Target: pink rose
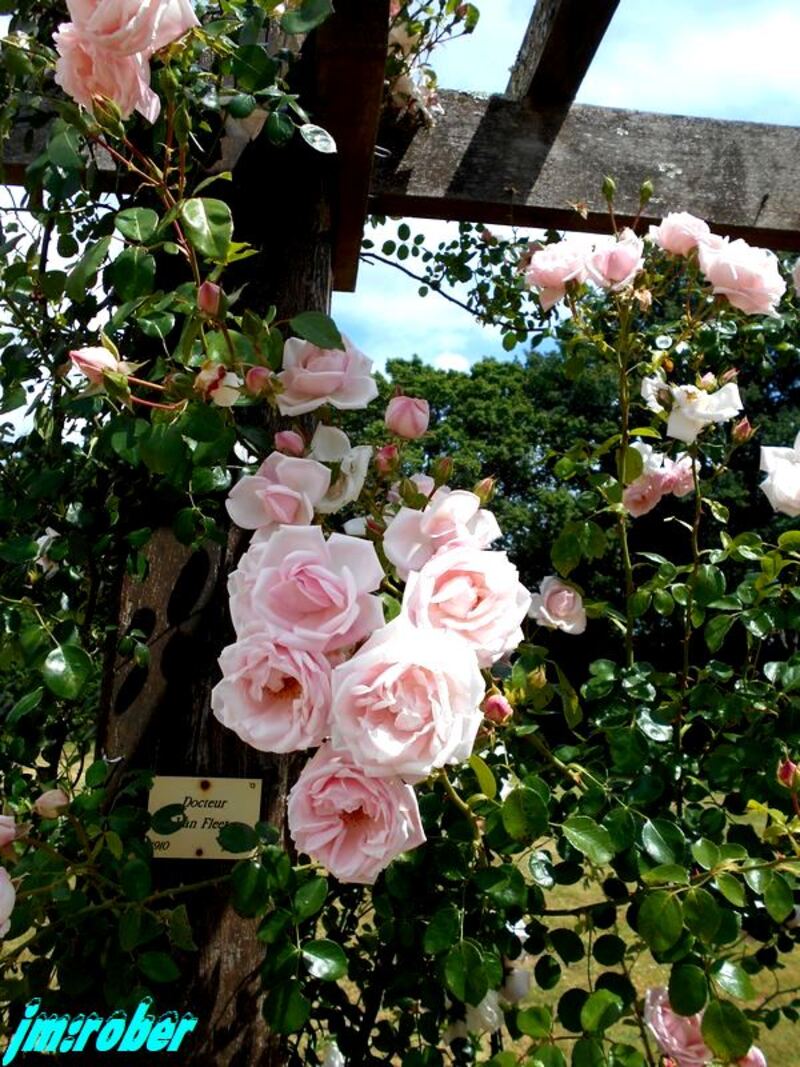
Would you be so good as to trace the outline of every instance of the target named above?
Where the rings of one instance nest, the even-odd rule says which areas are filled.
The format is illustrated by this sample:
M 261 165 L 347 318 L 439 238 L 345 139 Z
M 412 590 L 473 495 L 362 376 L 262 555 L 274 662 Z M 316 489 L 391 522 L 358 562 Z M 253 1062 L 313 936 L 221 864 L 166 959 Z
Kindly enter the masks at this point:
M 384 476 L 389 475 L 394 471 L 398 464 L 399 460 L 399 450 L 396 445 L 390 444 L 377 449 L 375 455 L 375 464 L 379 473 Z
M 410 476 L 409 480 L 414 486 L 417 492 L 427 498 L 432 496 L 436 488 L 435 480 L 429 475 L 419 473 Z M 395 504 L 400 503 L 402 499 L 400 492 L 400 482 L 396 482 L 390 488 L 387 495 L 387 499 L 390 503 Z
M 571 635 L 581 634 L 586 630 L 587 618 L 580 594 L 573 588 L 554 576 L 548 576 L 541 582 L 539 592 L 533 595 L 529 615 L 542 625 L 554 629 L 559 629 Z
M 241 394 L 242 381 L 235 373 L 230 371 L 222 364 L 207 361 L 203 364 L 194 381 L 193 388 L 202 394 L 203 398 L 221 407 L 232 407 L 238 400 Z
M 586 277 L 586 248 L 575 241 L 568 238 L 559 242 L 548 245 L 534 252 L 531 257 L 525 273 L 525 280 L 529 287 L 537 289 L 543 310 L 548 310 L 565 296 L 567 283 L 584 281 Z
M 272 529 L 278 525 L 307 525 L 313 521 L 314 511 L 327 492 L 332 478 L 330 469 L 315 460 L 285 456 L 279 452 L 272 452 L 253 476 L 244 476 L 231 490 L 226 501 L 226 507 L 230 516 L 237 525 L 244 529 Z
M 795 762 L 787 758 L 785 758 L 779 762 L 777 770 L 777 779 L 780 784 L 789 790 L 796 791 L 800 788 L 800 769 Z
M 626 228 L 615 238 L 607 238 L 599 241 L 587 262 L 588 274 L 596 284 L 603 288 L 617 291 L 632 283 L 636 275 L 640 272 L 644 265 L 643 248 L 643 241 L 630 230 Z
M 305 442 L 302 436 L 298 433 L 294 431 L 280 431 L 275 433 L 274 438 L 274 447 L 278 451 L 291 456 L 299 457 L 303 455 L 305 451 Z
M 275 377 L 274 373 L 266 367 L 260 366 L 252 366 L 246 371 L 244 384 L 246 392 L 253 397 L 259 397 L 268 393 L 271 389 L 273 381 Z
M 365 408 L 377 395 L 377 386 L 371 374 L 372 362 L 345 338 L 345 351 L 318 348 L 309 342 L 290 337 L 285 343 L 283 357 L 283 370 L 278 376 L 284 391 L 277 396 L 279 411 L 286 416 L 295 416 L 312 411 L 327 403 L 341 410 Z
M 710 230 L 708 224 L 703 220 L 686 212 L 674 212 L 666 215 L 658 226 L 650 226 L 649 235 L 664 251 L 672 254 L 685 256 L 703 240 L 710 236 Z
M 354 657 L 336 668 L 333 674 L 333 698 L 331 710 L 331 745 L 336 751 L 344 751 L 366 775 L 378 777 L 398 776 L 411 781 L 423 780 L 436 768 L 466 760 L 470 754 L 483 716 L 480 708 L 485 686 L 470 646 L 447 633 L 419 631 L 402 616 L 374 634 Z
M 197 297 L 197 307 L 200 312 L 214 319 L 219 316 L 223 300 L 223 292 L 220 286 L 208 280 L 202 283 L 198 288 Z
M 767 1067 L 767 1060 L 761 1049 L 756 1046 L 752 1046 L 745 1057 L 737 1061 L 738 1067 Z
M 695 483 L 693 471 L 693 462 L 691 456 L 684 453 L 679 455 L 674 462 L 668 456 L 664 458 L 665 491 L 670 492 L 678 498 L 694 492 L 695 488 Z
M 91 112 L 94 99 L 99 97 L 111 100 L 118 107 L 123 118 L 128 118 L 135 109 L 151 123 L 157 119 L 160 109 L 160 98 L 150 89 L 150 69 L 146 58 L 141 55 L 118 55 L 99 48 L 91 41 L 82 36 L 72 23 L 62 23 L 54 36 L 54 44 L 59 55 L 55 70 L 55 82 L 77 103 Z
M 776 307 L 786 290 L 786 284 L 780 273 L 777 257 L 769 250 L 752 247 L 740 238 L 731 242 L 718 240 L 702 242 L 699 246 L 699 259 L 701 268 L 710 283 L 715 294 L 726 296 L 731 305 L 748 314 L 777 315 Z
M 405 439 L 416 439 L 424 435 L 428 428 L 430 417 L 430 410 L 428 401 L 403 395 L 392 397 L 387 407 L 385 415 L 385 425 L 389 431 Z
M 482 708 L 485 718 L 494 724 L 501 725 L 509 721 L 513 716 L 513 709 L 506 697 L 499 693 L 492 693 L 486 697 L 483 703 Z
M 12 816 L 0 815 L 0 848 L 3 848 L 15 840 L 17 831 L 15 820 Z
M 304 768 L 288 799 L 288 822 L 290 833 L 298 851 L 323 864 L 340 882 L 374 884 L 379 874 L 397 856 L 424 843 L 425 839 L 414 789 L 397 778 L 374 778 L 366 776 L 342 753 L 335 753 L 326 743 Z
M 219 662 L 224 676 L 212 692 L 211 705 L 217 720 L 237 734 L 242 741 L 260 751 L 279 753 L 293 752 L 320 745 L 329 734 L 330 686 L 331 664 L 323 654 L 288 647 L 272 636 L 259 632 L 240 640 L 223 650 Z
M 473 493 L 441 487 L 434 494 L 424 511 L 403 507 L 391 521 L 384 536 L 384 551 L 402 580 L 406 580 L 411 570 L 420 570 L 435 553 L 453 542 L 458 541 L 476 548 L 485 548 L 500 536 L 501 532 L 493 513 L 480 508 L 480 499 Z
M 127 364 L 117 358 L 108 350 L 101 346 L 93 346 L 71 351 L 69 357 L 73 365 L 84 374 L 93 385 L 102 385 L 104 372 L 128 374 L 129 370 Z
M 16 892 L 8 872 L 5 868 L 0 868 L 0 938 L 4 937 L 8 932 L 10 928 L 10 919 L 16 900 Z
M 674 1012 L 670 1005 L 667 990 L 663 988 L 648 989 L 645 997 L 644 1016 L 645 1021 L 655 1037 L 662 1052 L 675 1059 L 679 1067 L 706 1067 L 713 1060 L 713 1054 L 704 1043 L 701 1030 L 702 1020 L 702 1012 L 688 1017 L 681 1016 Z
M 252 544 L 229 579 L 231 617 L 240 637 L 267 626 L 285 644 L 310 651 L 330 652 L 356 643 L 384 624 L 383 607 L 379 597 L 370 594 L 378 588 L 384 576 L 372 542 L 334 533 L 326 543 L 321 527 L 282 526 L 265 541 Z
M 440 551 L 419 570 L 409 574 L 402 607 L 413 625 L 425 629 L 444 629 L 464 639 L 476 654 L 480 666 L 486 668 L 516 648 L 523 639 L 521 624 L 531 604 L 531 595 L 520 582 L 518 570 L 503 552 L 478 550 L 468 545 L 457 544 Z
M 622 504 L 632 517 L 640 517 L 652 511 L 660 502 L 664 494 L 668 491 L 663 474 L 658 471 L 641 475 L 623 490 Z
M 57 788 L 43 792 L 34 803 L 34 809 L 40 817 L 48 819 L 55 819 L 69 806 L 69 799 L 63 790 Z
M 180 37 L 191 28 L 200 25 L 189 0 L 66 0 L 71 18 L 84 39 L 95 47 L 103 49 L 112 54 L 112 62 L 140 52 L 147 57 Z

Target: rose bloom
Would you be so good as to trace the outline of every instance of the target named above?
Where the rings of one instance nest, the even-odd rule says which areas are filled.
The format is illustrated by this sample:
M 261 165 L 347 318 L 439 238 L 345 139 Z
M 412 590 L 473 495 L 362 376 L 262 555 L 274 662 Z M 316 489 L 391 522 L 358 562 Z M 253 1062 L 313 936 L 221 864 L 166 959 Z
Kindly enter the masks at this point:
M 331 664 L 323 654 L 290 648 L 274 637 L 260 631 L 240 640 L 224 649 L 219 662 L 224 676 L 212 692 L 211 705 L 216 718 L 253 748 L 266 752 L 289 753 L 320 745 L 329 734 L 330 688 Z
M 531 604 L 531 595 L 519 581 L 519 572 L 504 552 L 478 550 L 469 546 L 458 544 L 440 551 L 419 570 L 409 575 L 402 607 L 413 625 L 425 629 L 444 629 L 464 639 L 476 654 L 480 667 L 489 667 L 504 655 L 514 650 L 523 639 L 521 624 Z
M 800 434 L 797 435 L 793 447 L 761 447 L 760 469 L 768 475 L 760 486 L 774 510 L 793 517 L 800 515 Z
M 136 110 L 149 122 L 155 122 L 160 111 L 160 99 L 150 87 L 150 71 L 148 61 L 141 55 L 116 55 L 100 48 L 86 38 L 70 23 L 62 23 L 54 35 L 53 41 L 59 57 L 55 69 L 55 82 L 77 103 L 91 112 L 94 99 L 99 97 L 111 100 L 118 108 L 123 118 L 127 118 Z
M 667 435 L 688 444 L 693 443 L 702 431 L 710 425 L 731 420 L 742 410 L 742 404 L 737 383 L 730 382 L 712 393 L 690 385 L 673 386 L 671 390 L 673 403 L 668 419 L 666 431 Z
M 477 1034 L 499 1030 L 505 1019 L 499 1003 L 499 994 L 497 990 L 489 990 L 477 1006 L 466 1004 L 465 1023 L 468 1033 Z
M 673 212 L 666 215 L 662 220 L 659 226 L 650 226 L 649 235 L 664 251 L 672 254 L 686 256 L 693 249 L 697 247 L 699 242 L 710 236 L 710 230 L 708 224 L 703 220 L 686 212 Z
M 34 803 L 34 809 L 40 817 L 48 819 L 55 819 L 69 806 L 69 799 L 63 790 L 57 788 L 43 792 Z
M 266 367 L 260 366 L 251 366 L 246 372 L 244 381 L 245 389 L 250 396 L 259 397 L 268 393 L 271 389 L 274 376 L 273 372 Z
M 384 575 L 372 542 L 335 533 L 326 541 L 320 526 L 282 526 L 265 541 L 252 544 L 229 579 L 230 609 L 233 622 L 239 637 L 265 627 L 278 635 L 283 643 L 309 651 L 331 652 L 356 643 L 384 624 L 381 598 L 370 594 L 380 586 Z
M 16 893 L 13 884 L 9 875 L 5 868 L 0 867 L 0 938 L 4 937 L 8 932 L 10 928 L 10 919 L 16 900 Z
M 714 1056 L 703 1041 L 701 1029 L 702 1021 L 702 1013 L 687 1017 L 681 1016 L 674 1012 L 670 1005 L 667 990 L 663 988 L 652 988 L 647 991 L 645 999 L 644 1018 L 664 1054 L 675 1059 L 679 1067 L 708 1067 Z
M 578 592 L 555 576 L 547 576 L 540 584 L 539 592 L 533 595 L 529 615 L 542 625 L 554 629 L 559 629 L 569 634 L 580 635 L 586 630 L 587 618 L 582 599 Z
M 233 372 L 228 371 L 224 365 L 209 361 L 203 364 L 194 381 L 193 388 L 202 394 L 203 398 L 221 407 L 232 407 L 238 400 L 241 394 L 242 380 Z
M 695 483 L 692 457 L 684 453 L 680 453 L 674 461 L 668 457 L 664 457 L 664 471 L 666 490 L 679 498 L 694 491 Z
M 16 824 L 13 816 L 0 815 L 0 848 L 3 848 L 15 840 L 16 836 Z
M 635 235 L 630 229 L 626 228 L 615 238 L 608 238 L 600 240 L 586 262 L 589 276 L 598 286 L 615 291 L 619 290 L 632 283 L 634 278 L 641 270 L 644 264 L 643 251 L 644 247 L 643 240 Z
M 344 751 L 365 774 L 377 777 L 397 776 L 417 782 L 445 764 L 463 762 L 470 755 L 482 717 L 481 707 L 485 686 L 474 655 L 467 644 L 447 632 L 417 630 L 402 615 L 376 633 L 353 658 L 337 667 L 332 675 L 331 744 L 336 751 Z
M 384 534 L 384 551 L 402 580 L 406 580 L 411 570 L 420 570 L 436 552 L 456 541 L 481 549 L 486 548 L 502 534 L 493 513 L 480 507 L 480 499 L 473 493 L 441 487 L 435 493 L 423 511 L 403 507 L 392 520 Z
M 298 851 L 321 863 L 339 880 L 346 883 L 374 884 L 379 874 L 399 855 L 424 843 L 425 839 L 414 789 L 397 778 L 376 778 L 367 776 L 343 753 L 335 753 L 328 744 L 322 746 L 303 770 L 288 797 L 288 822 L 290 834 Z
M 559 242 L 548 245 L 534 252 L 531 257 L 525 273 L 525 280 L 528 286 L 537 289 L 542 309 L 546 311 L 565 296 L 567 283 L 572 281 L 581 282 L 586 278 L 586 249 L 573 240 L 567 238 Z
M 147 56 L 173 42 L 199 23 L 189 0 L 66 0 L 71 18 L 82 37 L 93 45 L 112 53 L 111 62 L 118 62 L 120 58 L 143 52 Z
M 292 456 L 299 457 L 303 455 L 305 451 L 305 442 L 302 436 L 294 430 L 276 432 L 274 436 L 274 446 L 276 450 Z
M 622 499 L 623 505 L 628 513 L 634 517 L 640 517 L 652 511 L 660 502 L 666 492 L 664 475 L 660 472 L 642 473 L 624 489 Z
M 430 408 L 427 400 L 401 395 L 391 398 L 385 413 L 385 426 L 391 432 L 405 439 L 417 439 L 425 434 L 428 428 L 430 417 Z
M 226 501 L 226 508 L 233 521 L 243 529 L 274 529 L 278 524 L 306 525 L 312 522 L 315 508 L 319 505 L 329 488 L 331 476 L 330 470 L 315 460 L 286 456 L 279 452 L 272 452 L 253 475 L 243 477 L 231 490 Z
M 279 411 L 286 416 L 295 416 L 307 413 L 327 403 L 338 409 L 347 410 L 365 408 L 377 395 L 377 386 L 372 375 L 372 362 L 345 338 L 345 351 L 322 349 L 306 341 L 291 337 L 285 343 L 283 355 L 283 370 L 277 375 L 284 389 L 277 397 Z
M 364 486 L 372 454 L 372 447 L 363 445 L 352 447 L 346 434 L 338 428 L 318 425 L 311 442 L 310 454 L 314 459 L 324 463 L 337 464 L 339 473 L 317 506 L 317 511 L 321 514 L 332 514 L 358 499 Z
M 699 246 L 699 262 L 703 272 L 712 286 L 714 294 L 726 296 L 731 305 L 748 314 L 777 315 L 776 307 L 786 290 L 786 284 L 780 273 L 777 257 L 769 250 L 752 247 L 740 238 L 731 242 L 719 239 L 703 242 Z
M 69 357 L 73 365 L 85 375 L 92 385 L 103 386 L 103 376 L 105 372 L 128 374 L 130 369 L 127 364 L 117 358 L 108 350 L 101 346 L 93 346 L 71 351 Z

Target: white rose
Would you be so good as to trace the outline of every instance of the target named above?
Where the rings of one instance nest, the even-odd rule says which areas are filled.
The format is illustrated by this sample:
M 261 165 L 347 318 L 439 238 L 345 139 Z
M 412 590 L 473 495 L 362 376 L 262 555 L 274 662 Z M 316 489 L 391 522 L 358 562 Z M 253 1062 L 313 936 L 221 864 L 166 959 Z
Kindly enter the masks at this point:
M 760 487 L 767 497 L 774 510 L 793 517 L 800 515 L 800 434 L 797 435 L 793 447 L 762 447 L 760 467 L 767 475 Z
M 667 435 L 688 444 L 693 443 L 697 437 L 707 426 L 728 421 L 735 417 L 742 409 L 742 404 L 737 383 L 729 382 L 720 389 L 711 392 L 688 385 L 672 387 L 673 406 L 669 416 L 666 431 Z
M 319 425 L 312 438 L 310 456 L 321 463 L 334 463 L 339 465 L 339 475 L 332 483 L 325 497 L 317 504 L 316 509 L 320 514 L 331 514 L 341 510 L 344 506 L 357 500 L 364 486 L 372 453 L 371 446 L 357 446 L 353 449 L 346 434 L 337 428 Z

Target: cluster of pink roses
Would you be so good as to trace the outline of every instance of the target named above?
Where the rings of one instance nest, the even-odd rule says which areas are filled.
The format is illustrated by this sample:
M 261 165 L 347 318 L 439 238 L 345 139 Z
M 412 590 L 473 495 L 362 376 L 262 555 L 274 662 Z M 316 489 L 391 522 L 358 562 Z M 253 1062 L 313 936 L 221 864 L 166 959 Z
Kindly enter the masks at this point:
M 59 55 L 56 67 L 55 81 L 79 104 L 90 110 L 96 98 L 111 99 L 125 119 L 135 110 L 153 123 L 160 112 L 160 100 L 150 86 L 149 60 L 153 54 L 179 38 L 191 28 L 199 24 L 189 0 L 66 0 L 72 21 L 60 25 L 53 40 Z
M 768 250 L 752 247 L 740 238 L 733 241 L 712 233 L 704 221 L 685 212 L 669 213 L 657 227 L 651 226 L 649 236 L 661 249 L 672 255 L 686 256 L 695 251 L 701 269 L 711 285 L 713 294 L 726 297 L 731 305 L 746 313 L 775 315 L 777 306 L 786 289 L 786 284 L 780 273 L 777 257 Z M 605 290 L 618 291 L 631 285 L 644 266 L 644 241 L 627 227 L 613 237 L 599 237 L 591 243 L 574 235 L 533 251 L 525 267 L 525 281 L 538 292 L 543 309 L 547 310 L 564 298 L 570 285 L 591 281 Z
M 636 440 L 630 446 L 642 456 L 643 472 L 623 491 L 623 504 L 628 513 L 635 518 L 651 512 L 665 495 L 672 494 L 681 498 L 694 490 L 693 462 L 691 457 L 685 454 L 679 455 L 676 460 L 657 452 L 647 443 Z
M 253 475 L 243 478 L 231 492 L 227 506 L 236 523 L 256 532 L 229 584 L 231 616 L 238 639 L 220 656 L 223 677 L 214 690 L 211 706 L 219 720 L 259 750 L 282 753 L 318 748 L 291 791 L 288 806 L 289 829 L 299 850 L 326 865 L 340 880 L 370 884 L 395 856 L 425 841 L 413 784 L 470 755 L 483 715 L 484 682 L 481 671 L 512 651 L 522 638 L 521 624 L 531 601 L 506 553 L 486 551 L 501 531 L 477 494 L 439 487 L 422 510 L 402 506 L 388 514 L 382 550 L 406 586 L 400 615 L 385 626 L 382 600 L 376 595 L 385 576 L 373 542 L 346 533 L 325 535 L 314 514 L 328 514 L 360 496 L 371 449 L 350 462 L 350 443 L 339 429 L 319 424 L 307 450 L 304 438 L 293 429 L 276 434 L 276 449 Z M 304 414 L 326 402 L 341 408 L 363 406 L 377 393 L 368 360 L 349 345 L 347 351 L 323 350 L 291 340 L 286 347 L 278 405 L 285 414 Z M 429 411 L 426 402 L 401 396 L 389 402 L 386 427 L 404 439 L 418 437 L 427 429 Z
M 706 1067 L 715 1061 L 713 1053 L 705 1044 L 702 1034 L 703 1012 L 688 1017 L 679 1015 L 671 1007 L 667 990 L 663 988 L 654 988 L 647 991 L 644 1009 L 644 1019 L 656 1039 L 661 1050 L 676 1067 Z M 767 1067 L 767 1059 L 757 1046 L 752 1046 L 746 1055 L 737 1061 L 737 1067 Z

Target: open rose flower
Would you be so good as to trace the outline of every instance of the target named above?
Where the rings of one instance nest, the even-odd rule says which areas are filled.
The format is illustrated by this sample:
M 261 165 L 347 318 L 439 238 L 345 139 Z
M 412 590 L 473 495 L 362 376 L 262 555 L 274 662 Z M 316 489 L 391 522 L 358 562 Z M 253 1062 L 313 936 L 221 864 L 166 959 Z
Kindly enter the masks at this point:
M 458 544 L 440 551 L 419 570 L 409 574 L 403 602 L 403 609 L 414 626 L 446 630 L 464 639 L 475 653 L 480 667 L 489 667 L 504 655 L 514 650 L 523 639 L 521 624 L 531 604 L 531 595 L 519 581 L 519 572 L 504 552 L 479 550 L 466 545 Z
M 213 690 L 211 702 L 214 714 L 221 723 L 235 732 L 246 744 L 261 751 L 279 753 L 293 752 L 320 745 L 329 734 L 330 688 L 331 664 L 324 654 L 290 648 L 263 631 L 240 640 L 223 650 L 220 660 L 223 678 Z
M 702 1038 L 702 1013 L 686 1017 L 678 1015 L 671 1007 L 667 990 L 663 988 L 654 988 L 647 991 L 645 999 L 644 1018 L 647 1025 L 652 1032 L 662 1052 L 666 1055 L 674 1058 L 680 1067 L 706 1067 L 713 1060 L 713 1055 Z
M 372 362 L 345 338 L 345 350 L 321 349 L 309 342 L 296 338 L 290 338 L 285 343 L 283 355 L 283 370 L 277 376 L 284 388 L 277 398 L 278 408 L 283 415 L 292 417 L 310 412 L 327 403 L 338 409 L 347 410 L 365 408 L 377 395 L 377 386 L 372 374 Z
M 343 753 L 335 753 L 328 744 L 322 746 L 301 773 L 288 798 L 288 826 L 297 850 L 322 864 L 339 880 L 346 883 L 373 884 L 381 872 L 399 855 L 424 843 L 425 839 L 414 789 L 398 778 L 369 778 Z
M 445 632 L 417 630 L 402 616 L 374 634 L 353 658 L 337 667 L 333 675 L 333 701 L 331 711 L 331 745 L 338 751 L 346 751 L 355 764 L 370 776 L 384 777 L 399 776 L 412 781 L 423 780 L 434 769 L 469 758 L 482 717 L 481 704 L 485 686 L 474 655 L 466 643 Z
M 766 446 L 761 448 L 760 468 L 767 476 L 760 486 L 774 510 L 793 517 L 800 515 L 800 434 L 797 435 L 793 447 L 776 447 Z
M 14 886 L 8 873 L 5 868 L 0 868 L 0 938 L 4 937 L 8 932 L 10 928 L 10 918 L 13 911 L 16 900 L 16 894 Z
M 319 462 L 334 464 L 338 467 L 337 476 L 315 509 L 321 514 L 332 514 L 358 499 L 364 486 L 372 454 L 371 446 L 360 446 L 352 447 L 346 434 L 338 428 L 318 425 L 311 442 L 310 455 Z
M 309 651 L 330 652 L 355 644 L 383 625 L 383 608 L 379 597 L 372 595 L 383 579 L 383 572 L 373 545 L 368 541 L 335 533 L 326 541 L 320 526 L 282 526 L 265 541 L 252 544 L 229 579 L 230 609 L 234 625 L 240 637 L 264 628 L 279 635 L 282 643 Z
M 384 534 L 384 551 L 402 580 L 406 580 L 411 570 L 420 570 L 436 552 L 456 541 L 481 549 L 486 548 L 502 533 L 493 514 L 482 508 L 480 498 L 474 493 L 442 487 L 436 491 L 423 511 L 402 507 L 392 520 Z
M 295 525 L 306 525 L 312 522 L 315 511 L 330 487 L 331 471 L 316 460 L 286 456 L 279 452 L 273 452 L 262 464 L 254 475 L 244 477 L 233 487 L 226 501 L 226 507 L 230 516 L 237 525 L 244 529 L 272 530 L 280 524 Z
M 17 832 L 16 822 L 12 816 L 0 815 L 0 848 L 3 848 L 15 840 Z
M 693 462 L 691 457 L 682 453 L 674 460 L 657 452 L 648 443 L 636 440 L 631 443 L 631 447 L 639 452 L 643 461 L 643 469 L 641 475 L 628 485 L 623 492 L 623 505 L 632 517 L 639 517 L 652 511 L 666 494 L 671 494 L 680 497 L 694 490 Z
M 642 270 L 644 263 L 643 251 L 644 247 L 642 239 L 626 228 L 616 237 L 603 238 L 598 241 L 593 252 L 588 258 L 586 264 L 589 277 L 600 287 L 614 291 L 620 290 L 632 283 L 636 275 Z
M 115 356 L 107 348 L 100 346 L 93 346 L 71 351 L 69 357 L 73 366 L 83 373 L 93 386 L 103 386 L 103 377 L 106 372 L 118 373 L 127 375 L 130 371 L 129 365 Z
M 709 237 L 710 231 L 708 224 L 703 220 L 687 212 L 673 212 L 666 215 L 658 226 L 650 226 L 649 235 L 664 251 L 676 255 L 686 256 L 690 251 L 698 246 L 699 242 Z
M 571 635 L 580 635 L 586 630 L 587 618 L 582 599 L 578 592 L 555 576 L 547 576 L 540 584 L 539 592 L 533 595 L 529 615 L 542 625 L 552 629 L 559 629 Z
M 701 268 L 710 283 L 715 294 L 725 296 L 732 306 L 748 314 L 760 314 L 775 316 L 777 306 L 786 290 L 786 284 L 780 273 L 777 257 L 771 251 L 751 246 L 741 239 L 730 241 L 718 238 L 699 244 L 699 260 Z
M 547 245 L 532 254 L 525 273 L 525 281 L 528 286 L 537 290 L 542 308 L 546 311 L 565 296 L 567 283 L 572 282 L 579 283 L 586 279 L 586 247 L 573 239 L 567 238 L 561 241 Z
M 732 420 L 742 409 L 742 401 L 736 381 L 728 381 L 720 389 L 703 388 L 692 385 L 673 385 L 668 383 L 661 375 L 642 380 L 641 395 L 650 409 L 658 412 L 669 411 L 666 434 L 690 445 L 708 426 Z
M 95 98 L 109 98 L 118 108 L 123 118 L 128 118 L 135 110 L 150 122 L 155 122 L 160 111 L 160 99 L 150 87 L 150 70 L 148 60 L 142 55 L 117 55 L 100 48 L 81 34 L 72 23 L 62 23 L 53 39 L 58 56 L 55 71 L 55 82 L 77 103 L 91 112 Z
M 199 23 L 189 0 L 67 0 L 67 6 L 73 22 L 83 38 L 95 46 L 112 53 L 112 62 L 139 52 L 147 56 L 173 42 Z

